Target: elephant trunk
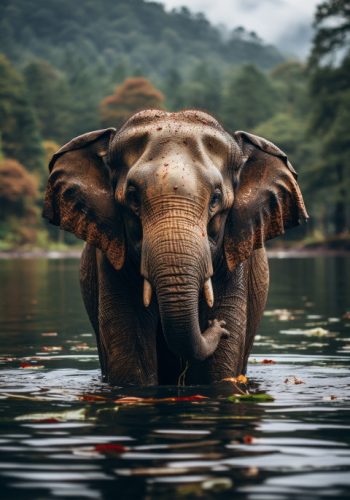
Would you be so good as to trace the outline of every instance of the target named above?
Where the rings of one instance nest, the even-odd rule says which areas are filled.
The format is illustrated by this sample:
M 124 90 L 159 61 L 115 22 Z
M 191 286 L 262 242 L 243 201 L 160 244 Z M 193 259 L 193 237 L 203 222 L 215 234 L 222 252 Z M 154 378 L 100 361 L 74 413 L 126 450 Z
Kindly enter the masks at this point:
M 152 222 L 153 217 L 144 220 L 144 227 L 142 257 L 142 273 L 147 280 L 145 286 L 146 301 L 150 291 L 149 281 L 155 289 L 157 296 L 162 326 L 166 341 L 170 349 L 176 354 L 187 359 L 203 360 L 212 355 L 218 343 L 208 342 L 201 332 L 199 321 L 198 307 L 199 295 L 204 286 L 208 304 L 213 301 L 211 283 L 209 279 L 212 274 L 212 264 L 208 240 L 205 225 L 194 217 L 194 205 L 184 208 L 182 201 L 181 209 L 164 210 L 164 214 L 157 212 L 156 223 Z

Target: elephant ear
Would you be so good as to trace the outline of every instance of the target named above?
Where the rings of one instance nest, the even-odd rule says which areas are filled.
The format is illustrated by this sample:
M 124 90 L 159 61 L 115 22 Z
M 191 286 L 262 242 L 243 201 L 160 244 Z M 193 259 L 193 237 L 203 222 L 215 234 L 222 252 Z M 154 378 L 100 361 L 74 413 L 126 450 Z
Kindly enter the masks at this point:
M 102 250 L 115 268 L 119 270 L 123 265 L 125 257 L 124 231 L 121 213 L 117 208 L 111 181 L 111 173 L 108 164 L 108 158 L 109 146 L 116 132 L 113 127 L 84 134 L 72 140 L 55 153 L 49 164 L 50 174 L 47 186 L 43 214 L 50 222 L 69 232 Z
M 288 229 L 298 225 L 308 217 L 297 181 L 297 175 L 284 152 L 270 142 L 260 137 L 241 131 L 234 133 L 234 137 L 243 155 L 243 163 L 235 170 L 236 183 L 234 203 L 228 216 L 225 231 L 224 248 L 227 265 L 231 271 L 241 262 L 247 259 L 254 250 L 264 246 L 264 242 L 282 234 Z

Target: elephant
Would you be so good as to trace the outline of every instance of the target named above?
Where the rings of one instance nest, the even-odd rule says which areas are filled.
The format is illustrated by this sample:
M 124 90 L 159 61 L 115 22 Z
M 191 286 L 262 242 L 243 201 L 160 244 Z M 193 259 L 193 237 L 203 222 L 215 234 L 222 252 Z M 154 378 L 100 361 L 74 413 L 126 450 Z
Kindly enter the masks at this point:
M 187 385 L 208 384 L 246 373 L 248 359 L 267 298 L 269 282 L 269 269 L 264 242 L 281 234 L 308 218 L 295 171 L 283 151 L 267 140 L 244 131 L 228 133 L 215 118 L 203 111 L 189 110 L 175 112 L 144 110 L 135 114 L 118 130 L 111 128 L 86 133 L 68 142 L 51 159 L 43 215 L 53 224 L 72 233 L 86 242 L 81 258 L 80 281 L 83 300 L 96 336 L 103 381 L 116 386 L 173 385 L 181 379 Z

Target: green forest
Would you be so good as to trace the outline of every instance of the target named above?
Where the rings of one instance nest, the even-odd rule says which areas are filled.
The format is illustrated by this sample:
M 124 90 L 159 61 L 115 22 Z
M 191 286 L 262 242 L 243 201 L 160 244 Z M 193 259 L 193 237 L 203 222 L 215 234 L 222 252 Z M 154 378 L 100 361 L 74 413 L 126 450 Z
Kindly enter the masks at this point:
M 213 114 L 229 131 L 244 130 L 266 137 L 286 152 L 299 174 L 299 179 L 311 221 L 282 240 L 284 245 L 311 246 L 323 244 L 341 248 L 350 247 L 350 175 L 350 0 L 327 0 L 318 5 L 314 18 L 314 37 L 308 61 L 288 60 L 277 48 L 266 44 L 255 34 L 239 26 L 232 31 L 214 26 L 201 14 L 193 14 L 185 7 L 167 13 L 161 4 L 139 0 L 77 0 L 73 3 L 68 0 L 2 0 L 0 7 L 0 252 L 20 248 L 60 249 L 78 243 L 74 237 L 46 224 L 41 217 L 41 206 L 48 172 L 47 165 L 53 153 L 63 144 L 75 136 L 101 127 L 120 126 L 132 113 L 145 108 L 175 109 L 198 108 Z

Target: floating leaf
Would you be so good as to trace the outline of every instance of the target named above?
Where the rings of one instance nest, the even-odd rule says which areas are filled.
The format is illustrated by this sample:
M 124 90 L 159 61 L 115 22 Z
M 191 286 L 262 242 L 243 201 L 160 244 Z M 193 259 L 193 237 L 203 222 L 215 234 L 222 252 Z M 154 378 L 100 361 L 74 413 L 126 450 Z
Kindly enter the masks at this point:
M 204 491 L 210 491 L 212 495 L 219 494 L 232 488 L 233 487 L 233 483 L 232 479 L 223 477 L 219 477 L 217 478 L 208 479 L 204 481 L 203 481 L 201 486 Z
M 41 349 L 44 353 L 45 352 L 62 351 L 63 347 L 61 346 L 42 346 Z
M 101 443 L 103 444 L 98 444 L 95 446 L 95 450 L 99 453 L 106 454 L 117 454 L 124 453 L 130 449 L 120 444 Z
M 188 401 L 190 402 L 195 401 L 200 401 L 204 399 L 209 399 L 205 396 L 199 395 L 194 395 L 192 396 L 185 396 L 170 398 L 164 398 L 164 401 L 173 401 L 177 402 Z
M 249 467 L 242 470 L 242 474 L 246 477 L 255 477 L 259 475 L 259 469 L 256 467 Z
M 96 395 L 92 394 L 84 394 L 79 396 L 78 395 L 78 399 L 82 401 L 93 402 L 102 402 L 109 401 L 109 399 L 103 396 Z
M 60 423 L 65 422 L 62 420 L 57 418 L 51 417 L 52 418 L 48 418 L 33 420 L 33 421 L 37 423 L 45 423 L 49 424 L 56 423 Z
M 271 359 L 265 359 L 261 360 L 261 363 L 264 364 L 276 364 L 276 361 L 275 361 Z
M 294 320 L 295 318 L 294 314 L 290 310 L 286 309 L 275 309 L 273 310 L 268 310 L 264 311 L 264 316 L 267 316 L 272 317 L 280 321 L 287 321 Z
M 261 393 L 257 394 L 235 394 L 231 396 L 227 397 L 228 401 L 235 402 L 241 402 L 239 401 L 248 402 L 270 402 L 274 401 L 274 399 L 271 395 L 264 393 Z
M 42 365 L 34 364 L 23 362 L 21 363 L 20 364 L 20 368 L 23 369 L 37 369 L 35 370 L 46 368 Z
M 188 468 L 177 467 L 173 469 L 169 467 L 141 467 L 137 468 L 133 468 L 115 469 L 115 474 L 122 476 L 148 476 L 152 477 L 180 475 L 186 474 L 188 472 Z
M 91 346 L 84 342 L 85 343 L 80 343 L 75 345 L 70 348 L 70 350 L 75 351 L 80 351 L 95 350 L 95 347 Z
M 120 404 L 134 404 L 141 403 L 145 401 L 145 398 L 133 397 L 124 397 L 116 400 L 113 402 Z
M 56 332 L 45 332 L 41 334 L 41 336 L 48 337 L 53 337 L 58 335 L 58 333 Z
M 234 384 L 238 383 L 247 385 L 249 381 L 248 378 L 244 375 L 240 375 L 237 377 L 230 377 L 222 379 L 221 381 L 225 381 L 234 383 Z
M 253 436 L 249 435 L 244 435 L 242 438 L 242 443 L 248 445 L 249 445 L 253 444 L 256 440 Z
M 274 401 L 274 398 L 270 395 L 265 393 L 262 393 L 258 394 L 248 394 L 240 395 L 240 399 L 244 401 L 265 402 Z
M 177 397 L 159 398 L 148 398 L 130 397 L 126 397 L 120 398 L 114 401 L 115 403 L 120 404 L 155 404 L 167 402 L 191 402 L 200 401 L 204 399 L 209 399 L 205 396 L 199 395 L 194 395 L 192 396 L 181 396 Z
M 335 401 L 337 400 L 342 401 L 343 399 L 338 397 L 335 395 L 331 395 L 323 397 L 323 400 L 326 401 Z
M 58 412 L 54 412 L 36 413 L 18 416 L 14 419 L 17 421 L 27 421 L 41 423 L 50 423 L 82 420 L 86 420 L 86 412 L 84 408 L 83 409 Z
M 293 376 L 286 378 L 284 381 L 285 384 L 294 384 L 292 385 L 304 384 L 305 382 L 301 379 L 294 376 Z
M 318 337 L 328 337 L 333 335 L 330 331 L 325 329 L 321 327 L 314 327 L 316 328 L 304 329 L 294 329 L 282 330 L 279 332 L 283 334 L 294 335 L 316 336 Z

